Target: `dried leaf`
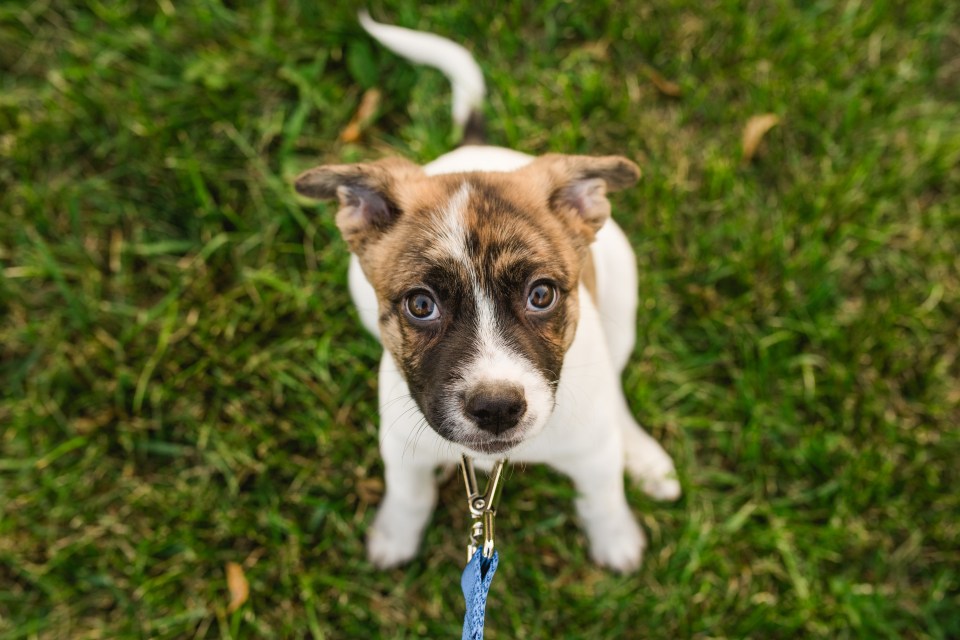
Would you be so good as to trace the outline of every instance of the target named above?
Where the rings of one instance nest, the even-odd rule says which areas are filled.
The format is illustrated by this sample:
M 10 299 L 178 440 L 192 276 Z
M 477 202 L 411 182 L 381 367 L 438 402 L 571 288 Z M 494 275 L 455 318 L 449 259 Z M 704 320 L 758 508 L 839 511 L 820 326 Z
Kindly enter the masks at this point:
M 249 596 L 249 585 L 244 573 L 243 569 L 240 564 L 233 562 L 228 562 L 226 566 L 226 575 L 228 588 L 230 595 L 230 601 L 226 610 L 232 613 L 245 603 Z
M 755 155 L 758 147 L 764 136 L 771 128 L 779 123 L 780 119 L 776 114 L 763 114 L 762 115 L 752 116 L 748 121 L 743 131 L 742 143 L 743 149 L 743 162 L 749 162 Z
M 680 85 L 663 77 L 658 71 L 649 66 L 645 68 L 645 74 L 652 84 L 664 95 L 671 97 L 679 97 L 683 94 Z
M 380 103 L 381 93 L 377 88 L 371 88 L 366 91 L 362 97 L 360 104 L 352 119 L 339 135 L 342 142 L 355 142 L 360 136 L 362 131 L 375 115 Z
M 110 235 L 109 256 L 109 267 L 111 272 L 115 274 L 119 272 L 122 266 L 121 259 L 123 251 L 124 240 L 122 232 L 119 228 L 113 228 Z
M 598 41 L 586 44 L 580 49 L 582 52 L 595 59 L 602 60 L 607 60 L 610 41 L 603 39 Z

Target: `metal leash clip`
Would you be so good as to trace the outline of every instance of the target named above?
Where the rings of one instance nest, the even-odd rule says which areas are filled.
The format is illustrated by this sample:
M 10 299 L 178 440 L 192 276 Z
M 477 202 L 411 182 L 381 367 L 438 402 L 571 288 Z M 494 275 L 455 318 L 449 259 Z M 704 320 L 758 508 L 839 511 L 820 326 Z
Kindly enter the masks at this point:
M 507 461 L 503 459 L 498 460 L 493 466 L 489 475 L 486 491 L 482 495 L 479 491 L 472 458 L 464 454 L 461 461 L 461 469 L 465 484 L 470 514 L 473 520 L 470 530 L 470 542 L 467 548 L 467 561 L 469 562 L 479 547 L 479 542 L 482 538 L 483 557 L 489 559 L 493 557 L 494 545 L 494 519 L 502 488 L 502 474 Z

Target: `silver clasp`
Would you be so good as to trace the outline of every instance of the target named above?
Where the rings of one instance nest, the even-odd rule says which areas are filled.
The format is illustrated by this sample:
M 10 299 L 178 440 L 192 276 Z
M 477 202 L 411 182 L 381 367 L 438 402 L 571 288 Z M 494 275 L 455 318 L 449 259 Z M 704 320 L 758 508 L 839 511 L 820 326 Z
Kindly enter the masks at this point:
M 479 490 L 472 459 L 464 454 L 461 459 L 461 469 L 466 489 L 469 511 L 473 520 L 470 530 L 470 542 L 467 548 L 467 561 L 469 562 L 478 548 L 481 540 L 483 545 L 483 558 L 492 558 L 494 549 L 494 519 L 502 488 L 502 473 L 507 461 L 503 459 L 498 460 L 491 469 L 486 490 L 481 494 Z

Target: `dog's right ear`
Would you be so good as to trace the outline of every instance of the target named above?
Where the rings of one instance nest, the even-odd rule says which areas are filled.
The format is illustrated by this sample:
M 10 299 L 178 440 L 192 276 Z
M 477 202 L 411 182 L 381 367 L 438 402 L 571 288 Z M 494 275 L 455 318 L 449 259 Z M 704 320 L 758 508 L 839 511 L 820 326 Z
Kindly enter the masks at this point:
M 417 165 L 401 158 L 390 158 L 370 163 L 343 165 L 324 165 L 307 170 L 295 179 L 295 190 L 303 196 L 318 199 L 331 199 L 337 196 L 341 207 L 336 216 L 336 224 L 353 252 L 359 254 L 367 243 L 377 238 L 397 220 L 403 210 L 401 187 L 410 180 L 423 176 L 422 169 Z
M 640 170 L 635 163 L 622 156 L 588 156 L 553 154 L 545 154 L 517 171 L 526 173 L 544 191 L 549 206 L 581 236 L 592 242 L 597 231 L 605 224 L 611 213 L 611 206 L 606 193 L 632 186 L 640 177 Z

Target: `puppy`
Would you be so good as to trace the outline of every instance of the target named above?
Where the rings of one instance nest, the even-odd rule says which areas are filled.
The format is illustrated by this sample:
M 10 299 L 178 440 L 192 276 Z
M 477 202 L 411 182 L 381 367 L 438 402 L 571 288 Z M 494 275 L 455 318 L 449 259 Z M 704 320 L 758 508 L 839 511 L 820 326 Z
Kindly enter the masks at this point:
M 453 118 L 469 143 L 423 166 L 396 157 L 363 164 L 318 166 L 298 176 L 295 190 L 310 198 L 340 200 L 336 223 L 351 251 L 349 288 L 364 325 L 385 347 L 379 370 L 380 448 L 385 468 L 386 492 L 367 538 L 369 560 L 382 568 L 397 565 L 413 558 L 437 497 L 435 469 L 455 464 L 465 451 L 484 470 L 497 458 L 507 457 L 513 462 L 545 463 L 571 477 L 577 491 L 576 507 L 588 537 L 594 561 L 624 573 L 638 568 L 646 541 L 625 500 L 624 470 L 654 499 L 674 500 L 681 494 L 671 458 L 632 418 L 619 379 L 634 346 L 638 294 L 635 257 L 625 235 L 612 219 L 607 193 L 633 186 L 641 173 L 634 163 L 620 156 L 594 157 L 550 154 L 538 157 L 482 144 L 484 82 L 478 65 L 464 48 L 440 36 L 377 23 L 364 13 L 360 22 L 375 39 L 403 57 L 441 69 L 453 84 Z

